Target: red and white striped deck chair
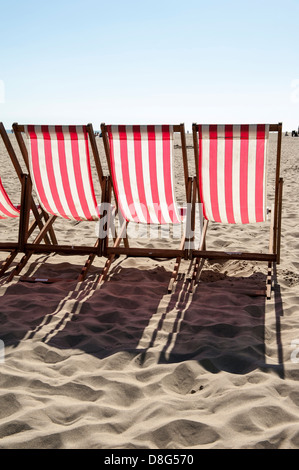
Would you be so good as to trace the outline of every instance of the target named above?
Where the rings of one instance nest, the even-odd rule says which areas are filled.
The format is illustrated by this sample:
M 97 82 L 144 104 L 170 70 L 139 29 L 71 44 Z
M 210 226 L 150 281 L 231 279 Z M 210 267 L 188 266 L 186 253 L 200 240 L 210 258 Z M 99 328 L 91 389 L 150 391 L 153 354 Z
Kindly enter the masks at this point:
M 188 168 L 184 124 L 176 125 L 108 125 L 102 124 L 101 129 L 116 202 L 124 221 L 120 234 L 113 247 L 106 247 L 109 256 L 103 278 L 107 273 L 111 260 L 115 254 L 124 254 L 128 256 L 163 257 L 178 258 L 169 285 L 169 291 L 173 289 L 173 284 L 176 279 L 181 258 L 185 251 L 186 233 L 182 236 L 179 248 L 175 249 L 163 249 L 119 247 L 123 232 L 130 221 L 139 224 L 169 225 L 182 224 L 184 218 L 176 201 L 174 188 L 173 173 L 174 143 L 174 133 L 178 132 L 181 138 L 185 188 L 186 194 L 186 202 L 191 204 L 192 180 L 188 174 Z
M 267 261 L 269 266 L 266 293 L 268 298 L 270 297 L 272 281 L 272 263 L 279 263 L 280 255 L 281 210 L 283 180 L 279 177 L 280 169 L 282 124 L 266 125 L 203 125 L 193 124 L 193 134 L 198 192 L 199 201 L 202 205 L 205 222 L 200 249 L 194 250 L 193 255 L 196 259 L 193 281 L 198 279 L 198 263 L 200 258 L 239 259 L 262 261 Z M 217 222 L 223 224 L 241 224 L 262 223 L 267 221 L 267 165 L 272 164 L 267 159 L 269 140 L 269 132 L 277 132 L 277 148 L 275 194 L 274 209 L 272 209 L 269 249 L 268 253 L 209 251 L 205 250 L 205 239 L 208 222 Z
M 27 215 L 29 223 L 29 215 L 30 207 L 26 208 L 26 198 L 27 194 L 30 190 L 29 180 L 28 175 L 23 174 L 21 167 L 19 163 L 11 142 L 9 138 L 2 122 L 0 122 L 0 135 L 5 146 L 7 154 L 8 154 L 21 184 L 20 189 L 17 193 L 16 199 L 17 205 L 13 204 L 4 187 L 0 178 L 0 220 L 11 219 L 18 219 L 18 230 L 17 241 L 10 243 L 1 239 L 0 244 L 0 251 L 6 251 L 11 252 L 5 261 L 1 263 L 0 270 L 0 276 L 2 276 L 7 270 L 18 253 L 24 250 L 25 237 L 24 226 Z M 42 226 L 41 215 L 32 200 L 32 212 L 35 218 L 35 219 L 28 231 L 28 236 L 32 235 L 31 234 L 38 225 Z
M 90 157 L 90 146 L 94 157 L 100 188 L 104 191 L 105 183 L 93 129 L 91 123 L 86 126 L 64 125 L 22 125 L 14 124 L 13 129 L 15 133 L 26 165 L 29 171 L 33 187 L 43 210 L 49 215 L 47 222 L 34 242 L 26 245 L 27 253 L 13 274 L 19 274 L 31 255 L 37 253 L 91 254 L 80 275 L 79 280 L 84 279 L 91 264 L 96 255 L 101 255 L 102 245 L 101 240 L 98 238 L 94 246 L 52 245 L 40 243 L 43 236 L 49 231 L 57 217 L 78 221 L 98 221 L 100 217 L 99 205 L 96 199 L 92 177 Z M 35 279 L 50 282 L 54 279 Z

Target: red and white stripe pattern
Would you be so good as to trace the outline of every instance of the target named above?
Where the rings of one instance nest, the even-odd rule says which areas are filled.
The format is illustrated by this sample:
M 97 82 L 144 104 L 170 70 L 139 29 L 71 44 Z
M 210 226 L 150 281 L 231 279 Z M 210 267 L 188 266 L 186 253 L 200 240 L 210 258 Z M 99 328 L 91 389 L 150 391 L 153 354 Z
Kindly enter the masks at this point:
M 29 158 L 30 172 L 33 184 L 41 205 L 48 213 L 68 219 L 83 220 L 95 220 L 99 219 L 91 172 L 87 126 L 67 126 L 27 125 L 25 131 L 29 145 Z
M 111 172 L 115 191 L 120 210 L 127 221 L 148 224 L 177 224 L 183 222 L 175 198 L 173 180 L 173 126 L 165 125 L 111 125 L 107 126 L 110 148 Z
M 0 219 L 13 218 L 14 218 L 18 217 L 20 213 L 18 209 L 13 205 L 8 196 L 3 186 L 1 179 L 0 180 Z
M 269 132 L 269 125 L 198 125 L 199 151 L 199 180 L 201 199 L 204 215 L 207 220 L 225 223 L 251 223 L 262 222 L 266 220 L 266 173 Z

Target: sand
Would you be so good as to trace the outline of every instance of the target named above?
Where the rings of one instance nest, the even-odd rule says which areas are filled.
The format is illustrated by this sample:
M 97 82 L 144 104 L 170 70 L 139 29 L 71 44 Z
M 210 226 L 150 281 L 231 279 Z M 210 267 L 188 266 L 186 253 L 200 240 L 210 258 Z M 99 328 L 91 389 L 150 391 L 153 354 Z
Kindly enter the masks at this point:
M 104 259 L 96 259 L 86 281 L 80 284 L 74 280 L 86 258 L 79 256 L 34 256 L 21 274 L 63 278 L 60 282 L 50 284 L 21 282 L 17 276 L 11 283 L 0 280 L 0 338 L 4 343 L 4 356 L 0 364 L 0 449 L 28 448 L 147 449 L 212 449 L 299 448 L 299 355 L 296 350 L 299 346 L 299 230 L 298 199 L 299 139 L 284 136 L 282 146 L 282 175 L 285 181 L 284 185 L 281 264 L 277 266 L 275 290 L 269 302 L 264 297 L 248 295 L 248 287 L 264 287 L 266 272 L 265 264 L 232 261 L 226 262 L 205 262 L 199 285 L 192 296 L 187 289 L 191 263 L 183 260 L 175 292 L 167 295 L 167 286 L 175 260 L 151 260 L 143 258 L 119 258 L 113 265 L 109 279 L 100 289 L 95 281 L 104 263 Z M 214 225 L 208 232 L 207 243 L 209 248 L 246 248 L 252 251 L 267 251 L 268 226 L 239 227 Z M 54 226 L 60 243 L 94 243 L 94 224 L 57 221 Z M 19 184 L 1 143 L 1 178 L 14 203 L 19 203 Z M 0 221 L 1 241 L 16 239 L 17 221 Z M 181 150 L 176 142 L 176 188 L 179 201 L 184 202 L 179 155 Z M 275 158 L 275 138 L 271 137 L 269 191 L 273 191 L 274 174 L 271 165 Z M 177 240 L 149 240 L 153 246 L 177 246 Z M 192 139 L 189 133 L 187 140 L 191 172 L 193 159 Z M 104 162 L 102 139 L 96 139 Z M 147 240 L 134 240 L 134 245 L 142 247 Z M 5 260 L 5 254 L 0 252 L 0 260 Z M 13 145 L 17 148 L 12 134 Z

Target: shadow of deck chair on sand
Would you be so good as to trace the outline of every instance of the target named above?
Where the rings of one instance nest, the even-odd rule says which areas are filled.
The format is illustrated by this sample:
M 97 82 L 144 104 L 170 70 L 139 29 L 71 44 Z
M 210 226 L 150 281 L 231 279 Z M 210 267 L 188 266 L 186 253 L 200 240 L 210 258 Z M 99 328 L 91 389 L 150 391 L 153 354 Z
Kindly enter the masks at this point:
M 19 252 L 24 252 L 26 242 L 36 228 L 42 229 L 44 225 L 42 219 L 46 217 L 41 208 L 37 207 L 31 195 L 31 181 L 27 174 L 23 172 L 9 137 L 2 122 L 0 122 L 0 135 L 1 137 L 21 185 L 20 198 L 20 204 L 14 205 L 8 195 L 4 187 L 0 177 L 0 219 L 19 219 L 18 236 L 18 241 L 10 243 L 1 241 L 0 246 L 0 251 L 6 251 L 11 253 L 9 255 L 0 266 L 0 277 L 4 275 Z M 52 230 L 48 235 L 44 235 L 43 239 L 46 243 L 50 244 L 55 242 L 55 237 Z M 32 215 L 34 220 L 31 223 L 28 229 L 30 215 Z M 27 230 L 24 229 L 27 225 Z
M 118 235 L 113 246 L 109 246 L 109 241 L 107 236 L 104 245 L 104 251 L 108 258 L 100 281 L 105 280 L 112 262 L 116 255 L 123 255 L 137 257 L 162 258 L 175 258 L 176 262 L 168 286 L 168 292 L 172 291 L 177 277 L 181 259 L 190 257 L 190 241 L 187 227 L 191 223 L 193 179 L 189 177 L 184 124 L 174 125 L 107 125 L 102 122 L 101 127 L 104 146 L 110 174 L 110 180 L 118 213 L 122 218 Z M 129 223 L 133 223 L 159 227 L 179 225 L 183 227 L 179 247 L 160 248 L 130 247 L 127 233 L 127 227 Z M 186 199 L 185 213 L 178 205 L 175 197 L 173 175 L 174 143 L 174 133 L 179 133 L 181 140 L 182 158 Z M 123 240 L 124 246 L 119 246 Z M 110 191 L 110 200 L 113 195 Z
M 267 125 L 263 124 L 253 125 L 203 125 L 193 124 L 193 136 L 198 200 L 203 206 L 204 224 L 199 250 L 193 250 L 192 255 L 195 260 L 195 266 L 192 278 L 191 291 L 199 280 L 201 260 L 209 259 L 228 260 L 247 260 L 268 262 L 268 270 L 266 288 L 261 290 L 261 294 L 271 298 L 273 270 L 274 264 L 279 264 L 280 257 L 282 197 L 283 180 L 280 175 L 282 123 Z M 267 168 L 270 164 L 267 160 L 269 132 L 277 133 L 277 138 L 274 203 L 271 209 L 271 221 L 268 253 L 211 251 L 206 249 L 206 234 L 209 223 L 217 222 L 223 224 L 237 224 L 264 223 L 267 219 L 266 190 L 267 186 Z
M 53 244 L 41 243 L 42 238 L 53 230 L 53 224 L 58 217 L 75 221 L 98 221 L 100 217 L 100 206 L 96 200 L 92 177 L 90 158 L 90 146 L 94 158 L 98 181 L 101 189 L 102 203 L 106 193 L 106 181 L 103 174 L 93 129 L 91 123 L 85 126 L 33 125 L 21 125 L 14 123 L 13 127 L 24 161 L 30 175 L 32 184 L 40 204 L 47 216 L 47 221 L 33 243 L 26 243 L 25 247 L 26 253 L 20 262 L 11 274 L 10 279 L 19 274 L 33 254 L 40 253 L 74 255 L 89 255 L 87 260 L 78 277 L 78 281 L 83 281 L 95 257 L 102 255 L 102 240 L 98 238 L 93 246 L 60 245 L 57 241 Z M 25 277 L 20 280 L 29 281 L 53 282 L 59 279 Z

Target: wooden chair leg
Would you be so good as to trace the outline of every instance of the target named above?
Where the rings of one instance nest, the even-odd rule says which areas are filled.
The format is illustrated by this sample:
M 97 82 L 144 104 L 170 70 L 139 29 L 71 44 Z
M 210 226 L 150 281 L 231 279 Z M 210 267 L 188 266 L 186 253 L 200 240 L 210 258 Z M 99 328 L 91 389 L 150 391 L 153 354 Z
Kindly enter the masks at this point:
M 269 253 L 273 253 L 276 249 L 277 259 L 277 264 L 281 263 L 280 262 L 280 254 L 281 232 L 282 203 L 283 178 L 279 178 L 278 195 L 278 202 L 277 217 L 277 221 L 274 220 L 274 215 L 275 213 L 272 207 L 271 216 L 271 229 L 269 249 Z M 273 281 L 273 270 L 274 268 L 273 263 L 269 262 L 268 264 L 268 268 L 266 284 L 266 294 L 267 300 L 271 300 L 271 293 L 273 289 L 272 283 Z M 276 247 L 274 247 L 274 235 L 275 225 L 276 227 Z
M 13 277 L 16 275 L 18 275 L 25 266 L 29 260 L 30 258 L 34 253 L 34 251 L 30 251 L 25 254 L 22 258 L 19 263 L 11 273 L 9 277 L 8 278 L 8 282 L 12 281 Z M 53 224 L 57 217 L 52 215 L 47 221 L 46 223 L 43 227 L 39 234 L 34 241 L 34 244 L 39 244 L 44 238 L 47 233 L 52 227 Z M 53 248 L 53 252 L 55 251 Z
M 174 284 L 177 278 L 181 261 L 182 257 L 180 256 L 178 257 L 177 257 L 176 261 L 171 277 L 168 287 L 168 293 L 172 293 L 174 288 Z M 179 249 L 182 250 L 183 250 L 185 244 L 186 236 L 184 235 L 181 241 L 181 243 Z
M 281 239 L 281 233 L 282 205 L 283 185 L 283 178 L 280 178 L 279 182 L 278 201 L 278 206 L 279 204 L 278 211 L 277 231 L 277 264 L 280 264 L 280 259 Z
M 101 204 L 109 204 L 109 210 L 107 214 L 107 219 L 106 226 L 102 228 L 106 229 L 106 236 L 104 240 L 100 235 L 95 244 L 95 247 L 98 248 L 98 254 L 101 255 L 105 249 L 106 244 L 108 244 L 109 234 L 109 230 L 111 222 L 111 183 L 109 177 L 105 177 L 103 181 L 102 190 L 102 195 Z M 94 254 L 90 254 L 78 278 L 78 282 L 82 282 L 85 278 L 97 254 L 93 253 Z
M 187 208 L 187 219 L 186 223 L 187 227 L 187 231 L 189 231 L 189 224 L 191 230 L 191 234 L 188 234 L 188 238 L 186 238 L 186 233 L 183 235 L 179 249 L 183 250 L 186 242 L 186 240 L 188 244 L 188 248 L 186 250 L 187 255 L 184 259 L 189 259 L 189 255 L 192 250 L 190 246 L 194 243 L 195 216 L 196 191 L 195 179 L 189 177 L 187 187 L 187 201 L 189 205 L 191 202 L 190 224 L 189 222 L 189 213 Z M 180 255 L 176 260 L 176 261 L 171 277 L 168 287 L 168 293 L 173 293 L 174 285 L 178 275 L 180 265 L 182 258 Z
M 22 188 L 21 207 L 19 223 L 19 230 L 18 243 L 20 252 L 24 252 L 25 248 L 25 244 L 28 238 L 28 232 L 30 212 L 31 194 L 31 181 L 28 175 L 23 174 L 22 179 Z
M 204 259 L 202 263 L 200 258 L 196 258 L 195 260 L 195 264 L 192 276 L 189 290 L 193 293 L 196 285 L 198 283 L 200 274 L 204 263 Z M 206 235 L 208 226 L 208 222 L 206 219 L 204 222 L 200 245 L 199 250 L 204 250 L 206 246 Z
M 108 258 L 98 281 L 98 284 L 100 285 L 106 280 L 110 267 L 115 257 L 114 253 L 108 257 Z M 125 221 L 122 226 L 119 234 L 113 246 L 115 248 L 119 246 L 122 240 L 124 240 L 124 232 L 126 231 L 128 223 L 129 222 Z
M 29 260 L 33 253 L 34 252 L 30 252 L 30 253 L 24 255 L 18 264 L 12 272 L 8 278 L 8 282 L 12 281 L 13 278 L 20 273 Z
M 272 285 L 272 264 L 270 261 L 268 264 L 268 270 L 266 282 L 266 294 L 267 300 L 269 300 L 271 299 Z
M 90 254 L 83 268 L 82 269 L 80 274 L 78 278 L 78 282 L 80 282 L 84 281 L 92 264 L 94 260 L 97 255 L 95 254 Z M 95 244 L 95 247 L 98 247 L 101 240 L 99 239 L 98 239 Z
M 275 216 L 274 205 L 271 210 L 271 216 L 270 233 L 269 250 L 269 254 L 270 254 L 274 253 L 275 249 L 274 244 L 276 225 Z M 267 300 L 271 300 L 272 282 L 272 262 L 268 262 L 268 270 L 266 280 L 266 296 Z
M 196 258 L 193 272 L 190 284 L 190 286 L 189 290 L 192 294 L 194 291 L 195 287 L 199 280 L 200 274 L 203 267 L 204 263 L 205 260 L 198 258 Z
M 11 252 L 4 262 L 2 263 L 0 271 L 0 277 L 4 275 L 7 270 L 12 262 L 14 260 L 18 253 L 18 250 L 13 250 L 15 251 Z
M 115 255 L 110 255 L 106 262 L 102 272 L 98 281 L 99 286 L 100 285 L 106 280 L 108 273 L 108 272 L 113 261 L 115 257 Z
M 24 250 L 24 245 L 26 238 L 28 228 L 29 214 L 30 207 L 28 206 L 30 199 L 31 190 L 28 175 L 23 174 L 20 178 L 22 183 L 21 198 L 21 210 L 19 220 L 18 243 L 18 249 L 12 251 L 3 263 L 2 263 L 0 271 L 0 276 L 2 276 L 6 271 L 20 250 Z

